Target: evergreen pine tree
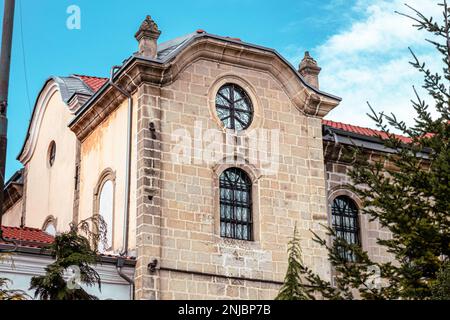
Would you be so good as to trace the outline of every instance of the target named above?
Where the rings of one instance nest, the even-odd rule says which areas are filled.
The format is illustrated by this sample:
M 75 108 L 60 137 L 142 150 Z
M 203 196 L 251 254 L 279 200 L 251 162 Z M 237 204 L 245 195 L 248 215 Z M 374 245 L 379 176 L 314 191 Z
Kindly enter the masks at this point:
M 447 262 L 437 274 L 437 278 L 435 282 L 432 287 L 432 299 L 437 300 L 450 300 L 450 263 L 448 260 Z
M 301 250 L 300 241 L 298 235 L 297 228 L 295 225 L 294 233 L 293 237 L 289 243 L 288 250 L 288 267 L 283 286 L 282 286 L 276 299 L 277 300 L 306 300 L 310 298 L 305 291 L 302 283 L 301 276 L 302 264 L 303 266 Z
M 101 290 L 101 283 L 100 276 L 92 266 L 97 263 L 98 255 L 98 245 L 99 241 L 105 241 L 105 236 L 106 225 L 103 219 L 98 215 L 86 220 L 81 221 L 78 225 L 72 224 L 69 231 L 56 236 L 54 243 L 48 248 L 52 253 L 56 261 L 45 268 L 46 274 L 43 276 L 39 276 L 31 278 L 30 290 L 35 290 L 35 297 L 44 300 L 97 300 L 97 297 L 89 294 L 79 285 L 83 284 L 89 286 L 98 285 Z M 80 273 L 68 281 L 65 280 L 65 275 L 68 270 L 75 270 Z M 94 231 L 90 230 L 92 226 Z
M 353 190 L 363 201 L 362 214 L 368 215 L 371 221 L 377 220 L 382 227 L 391 233 L 391 239 L 377 239 L 378 245 L 385 248 L 393 257 L 393 262 L 373 262 L 367 253 L 358 246 L 349 244 L 344 240 L 337 237 L 333 230 L 328 227 L 328 234 L 332 239 L 331 244 L 315 235 L 315 240 L 328 249 L 328 256 L 336 274 L 333 283 L 323 280 L 306 266 L 302 271 L 309 285 L 309 293 L 317 293 L 326 299 L 428 299 L 448 297 L 437 288 L 449 289 L 448 265 L 450 246 L 450 110 L 450 40 L 449 31 L 450 11 L 446 1 L 438 5 L 443 7 L 443 21 L 439 23 L 426 17 L 417 10 L 409 6 L 414 15 L 400 14 L 414 20 L 414 26 L 429 33 L 432 39 L 427 41 L 433 45 L 442 58 L 442 73 L 434 73 L 411 51 L 413 58 L 411 65 L 424 75 L 424 87 L 433 103 L 437 116 L 432 116 L 427 103 L 422 99 L 414 87 L 415 99 L 412 103 L 417 116 L 414 125 L 408 126 L 393 114 L 377 113 L 372 110 L 371 117 L 384 135 L 379 137 L 383 140 L 386 147 L 396 152 L 385 154 L 376 160 L 366 158 L 361 150 L 355 147 L 348 151 L 355 160 L 350 176 L 353 181 Z M 352 253 L 353 258 L 350 262 L 342 256 L 340 247 Z M 393 128 L 409 139 L 403 139 L 392 133 Z

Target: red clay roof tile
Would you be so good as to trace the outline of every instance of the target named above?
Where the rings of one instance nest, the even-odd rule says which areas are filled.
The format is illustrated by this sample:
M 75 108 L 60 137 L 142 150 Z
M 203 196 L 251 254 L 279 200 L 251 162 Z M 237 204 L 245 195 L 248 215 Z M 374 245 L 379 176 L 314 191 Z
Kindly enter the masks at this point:
M 79 78 L 90 88 L 95 92 L 97 92 L 108 80 L 107 78 L 103 78 L 90 76 L 82 75 L 74 75 Z
M 46 247 L 52 243 L 56 239 L 52 236 L 39 229 L 26 227 L 22 228 L 2 226 L 3 236 L 6 240 L 12 240 L 20 243 L 17 244 L 22 247 L 41 248 Z M 120 255 L 108 254 L 100 254 L 100 256 L 107 257 L 116 258 Z M 137 258 L 130 256 L 126 256 L 125 259 L 130 260 L 134 260 Z M 5 243 L 0 240 L 0 245 Z
M 387 135 L 383 132 L 381 131 L 363 127 L 337 122 L 329 120 L 323 120 L 322 123 L 327 126 L 340 130 L 357 134 L 364 136 L 371 137 L 380 137 L 384 139 L 387 139 Z M 410 138 L 400 135 L 395 135 L 403 142 L 408 143 L 411 141 Z
M 22 228 L 10 227 L 2 226 L 3 236 L 6 240 L 14 240 L 19 241 L 36 243 L 44 245 L 50 244 L 54 241 L 54 237 L 50 235 L 39 229 L 31 228 Z

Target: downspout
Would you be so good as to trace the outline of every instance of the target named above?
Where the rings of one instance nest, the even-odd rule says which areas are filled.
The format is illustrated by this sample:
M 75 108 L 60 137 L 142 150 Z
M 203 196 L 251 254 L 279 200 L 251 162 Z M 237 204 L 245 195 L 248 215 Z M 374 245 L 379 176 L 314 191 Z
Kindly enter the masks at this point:
M 131 286 L 130 290 L 131 290 L 130 294 L 131 298 L 131 300 L 135 300 L 135 289 L 134 280 L 124 273 L 122 269 L 123 269 L 124 263 L 124 259 L 123 257 L 119 257 L 117 262 L 116 269 L 119 276 L 129 283 Z
M 120 253 L 120 257 L 117 263 L 117 267 L 116 268 L 119 275 L 131 285 L 132 294 L 131 295 L 134 301 L 134 280 L 124 274 L 122 270 L 124 261 L 123 257 L 126 257 L 128 253 L 129 222 L 130 201 L 131 169 L 132 145 L 132 128 L 133 106 L 132 96 L 126 90 L 114 83 L 114 72 L 121 67 L 115 65 L 111 70 L 109 84 L 125 96 L 127 97 L 128 101 L 127 131 L 127 148 L 126 166 L 125 189 L 124 219 L 123 234 L 123 248 Z
M 334 131 L 329 128 L 325 128 L 324 133 L 326 135 L 332 135 L 335 143 L 337 144 L 335 145 L 340 145 L 340 142 L 337 135 Z

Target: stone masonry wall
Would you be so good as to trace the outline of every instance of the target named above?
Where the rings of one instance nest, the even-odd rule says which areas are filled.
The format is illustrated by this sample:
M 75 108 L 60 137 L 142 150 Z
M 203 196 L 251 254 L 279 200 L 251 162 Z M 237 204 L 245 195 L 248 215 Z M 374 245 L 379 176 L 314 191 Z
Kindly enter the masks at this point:
M 342 195 L 347 195 L 354 199 L 356 204 L 361 208 L 361 201 L 356 195 L 349 191 L 347 186 L 352 183 L 348 173 L 351 168 L 351 165 L 347 163 L 329 160 L 326 160 L 326 176 L 328 199 L 329 204 L 328 209 L 329 216 L 331 217 L 331 205 L 335 197 Z M 362 247 L 368 252 L 371 259 L 378 262 L 385 262 L 393 260 L 391 255 L 387 253 L 385 249 L 376 244 L 377 238 L 384 239 L 390 239 L 390 232 L 381 227 L 378 221 L 370 221 L 368 216 L 360 214 L 359 218 L 360 224 L 360 232 Z
M 158 272 L 149 272 L 148 266 L 153 260 L 161 261 L 161 193 L 160 186 L 161 169 L 160 134 L 155 133 L 160 131 L 160 114 L 159 101 L 160 89 L 149 86 L 141 86 L 137 92 L 137 153 L 137 158 L 136 217 L 136 239 L 137 261 L 135 273 L 135 299 L 151 300 L 160 299 L 160 285 Z
M 136 271 L 136 298 L 141 299 L 274 299 L 287 269 L 287 244 L 297 223 L 302 242 L 303 257 L 306 264 L 312 267 L 324 277 L 329 278 L 330 270 L 325 251 L 313 242 L 310 230 L 323 234 L 320 224 L 327 223 L 321 119 L 306 116 L 296 108 L 275 79 L 270 74 L 199 59 L 183 71 L 175 82 L 159 91 L 145 84 L 138 91 L 138 122 L 137 241 L 138 261 Z M 215 110 L 212 101 L 217 83 L 233 82 L 243 86 L 252 99 L 255 110 L 255 120 L 248 130 L 275 129 L 279 130 L 279 167 L 274 175 L 264 174 L 263 164 L 233 163 L 225 164 L 220 160 L 204 163 L 200 158 L 201 145 L 192 141 L 192 157 L 197 160 L 192 163 L 174 162 L 173 155 L 178 142 L 173 136 L 174 131 L 184 129 L 193 137 L 196 130 L 216 129 L 224 135 L 220 122 L 215 117 Z M 245 169 L 253 181 L 253 209 L 255 241 L 226 240 L 220 237 L 219 187 L 218 180 L 222 171 L 231 165 Z M 146 266 L 155 258 L 159 261 L 156 272 L 151 274 Z M 257 150 L 252 145 L 245 149 L 250 152 Z M 149 129 L 152 121 L 154 130 Z

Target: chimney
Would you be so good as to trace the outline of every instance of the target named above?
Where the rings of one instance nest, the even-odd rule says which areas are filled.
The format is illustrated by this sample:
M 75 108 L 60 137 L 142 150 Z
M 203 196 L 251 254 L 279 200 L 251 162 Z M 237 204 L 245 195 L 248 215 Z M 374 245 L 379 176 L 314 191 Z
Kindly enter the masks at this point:
M 161 33 L 161 32 L 158 28 L 157 24 L 153 21 L 151 17 L 148 15 L 141 25 L 139 29 L 135 35 L 135 37 L 139 44 L 139 50 L 137 54 L 141 56 L 149 58 L 153 58 L 153 59 L 157 57 L 157 41 Z
M 318 66 L 316 61 L 311 57 L 308 51 L 306 51 L 303 59 L 300 64 L 299 69 L 299 73 L 303 76 L 307 83 L 314 87 L 315 88 L 319 89 L 319 74 L 322 68 L 318 67 Z

